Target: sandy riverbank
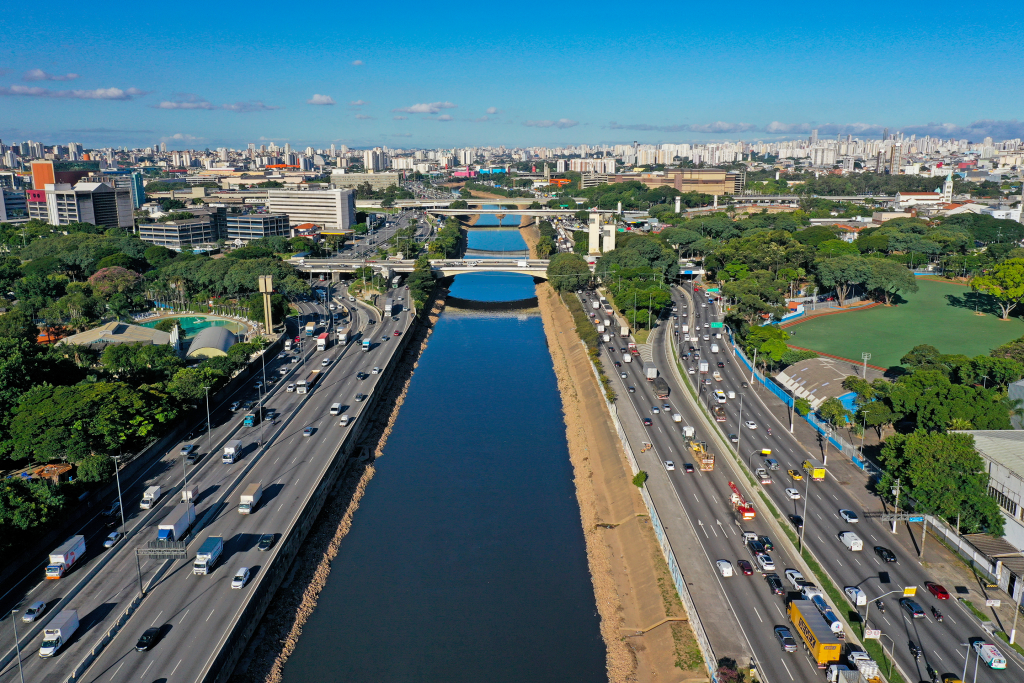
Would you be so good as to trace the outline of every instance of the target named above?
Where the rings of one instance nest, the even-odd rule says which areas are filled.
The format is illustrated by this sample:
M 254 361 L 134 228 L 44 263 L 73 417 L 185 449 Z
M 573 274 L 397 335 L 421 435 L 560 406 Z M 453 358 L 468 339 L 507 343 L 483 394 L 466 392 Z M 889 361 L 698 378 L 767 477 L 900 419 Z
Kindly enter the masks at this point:
M 567 438 L 598 611 L 601 617 L 601 633 L 607 647 L 607 669 L 610 682 L 658 683 L 707 680 L 697 644 L 657 543 L 645 507 L 636 487 L 631 483 L 632 473 L 591 367 L 589 356 L 576 334 L 572 316 L 549 284 L 537 285 L 538 301 L 562 401 Z
M 362 436 L 349 464 L 332 491 L 330 503 L 326 505 L 311 529 L 285 580 L 275 596 L 231 677 L 231 683 L 280 683 L 286 661 L 294 651 L 305 624 L 315 609 L 319 596 L 329 577 L 332 562 L 339 552 L 341 543 L 351 527 L 352 520 L 368 483 L 374 474 L 373 462 L 381 455 L 404 400 L 420 355 L 425 348 L 434 325 L 444 307 L 445 290 L 440 290 L 431 304 L 431 309 L 425 321 L 419 322 L 412 333 L 414 337 L 403 353 L 375 412 Z
M 539 227 L 531 221 L 527 222 L 528 217 L 524 216 L 522 225 L 519 229 L 521 235 L 528 247 L 531 259 L 536 259 L 536 246 L 540 238 Z

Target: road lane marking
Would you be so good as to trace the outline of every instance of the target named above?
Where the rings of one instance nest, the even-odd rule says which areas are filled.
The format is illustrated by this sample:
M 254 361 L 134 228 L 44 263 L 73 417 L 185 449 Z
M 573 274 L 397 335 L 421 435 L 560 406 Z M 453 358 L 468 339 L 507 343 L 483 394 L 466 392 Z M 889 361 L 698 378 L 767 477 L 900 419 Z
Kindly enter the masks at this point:
M 816 535 L 820 542 L 823 543 L 824 543 L 823 539 L 821 539 L 821 537 L 817 535 Z
M 151 661 L 144 671 L 141 677 L 139 678 L 145 679 L 148 671 L 151 667 L 153 663 L 153 661 Z
M 152 623 L 151 622 L 151 627 L 155 625 L 155 624 L 159 619 L 162 614 L 162 609 L 154 619 Z
M 179 660 L 179 661 L 175 666 L 170 675 L 171 676 L 173 676 L 174 673 L 180 664 L 183 660 Z
M 293 484 L 297 486 L 300 480 L 296 480 Z
M 123 660 L 122 662 L 117 668 L 114 673 L 112 677 L 112 680 L 117 680 L 117 674 L 122 667 L 123 667 L 125 663 Z
M 789 676 L 791 680 L 792 681 L 796 681 L 795 680 L 784 660 L 780 658 L 780 662 L 781 661 Z
M 855 557 L 854 560 L 858 565 L 862 565 L 861 564 Z
M 941 661 L 943 661 L 942 657 L 941 657 L 937 651 L 933 650 L 933 652 L 937 658 Z
M 841 567 L 842 567 L 841 561 L 840 563 L 837 559 L 836 561 L 836 564 Z
M 712 494 L 712 498 L 717 506 L 718 503 L 717 498 Z
M 785 616 L 781 609 L 779 607 L 777 603 L 773 601 L 772 603 L 776 608 L 780 615 L 780 617 L 784 617 Z
M 695 493 L 693 493 L 693 495 L 696 501 L 699 503 L 699 499 Z
M 279 506 L 278 511 L 280 511 L 283 507 L 283 503 Z
M 213 611 L 212 609 L 206 620 L 208 622 L 210 618 L 215 611 L 215 608 Z
M 185 613 L 184 612 L 179 622 L 179 624 L 183 623 L 185 616 L 188 614 L 189 610 L 188 608 Z

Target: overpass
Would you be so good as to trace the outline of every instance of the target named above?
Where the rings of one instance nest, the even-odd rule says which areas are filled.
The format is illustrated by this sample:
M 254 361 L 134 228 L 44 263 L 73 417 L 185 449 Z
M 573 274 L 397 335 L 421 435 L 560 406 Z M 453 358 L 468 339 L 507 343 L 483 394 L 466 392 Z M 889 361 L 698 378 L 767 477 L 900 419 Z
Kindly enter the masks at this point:
M 432 271 L 439 277 L 449 277 L 463 273 L 487 272 L 522 273 L 547 280 L 548 259 L 479 259 L 467 258 L 465 259 L 435 259 L 430 261 Z M 314 259 L 301 257 L 291 259 L 292 265 L 306 274 L 330 275 L 332 279 L 338 279 L 337 275 L 353 272 L 364 267 L 369 267 L 386 277 L 391 277 L 396 274 L 413 272 L 416 261 L 411 259 L 400 260 L 348 259 Z

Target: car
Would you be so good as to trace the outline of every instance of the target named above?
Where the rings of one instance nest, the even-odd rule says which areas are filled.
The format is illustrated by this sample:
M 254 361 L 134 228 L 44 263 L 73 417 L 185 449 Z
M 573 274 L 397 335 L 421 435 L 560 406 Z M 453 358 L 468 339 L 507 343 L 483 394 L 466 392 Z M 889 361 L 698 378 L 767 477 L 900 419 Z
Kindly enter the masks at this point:
M 633 386 L 629 386 L 628 388 L 628 392 L 631 393 L 635 393 L 636 391 L 635 387 Z
M 667 403 L 663 403 L 661 407 L 664 412 L 669 413 L 672 411 L 671 405 Z
M 240 567 L 234 574 L 231 583 L 231 589 L 240 589 L 244 587 L 250 578 L 250 573 L 248 567 Z
M 703 323 L 703 328 L 709 328 L 710 326 L 708 322 L 704 322 L 706 323 Z
M 300 362 L 300 358 L 298 357 L 293 357 L 290 362 L 292 364 L 297 364 Z
M 331 364 L 331 358 L 324 358 L 321 363 L 322 366 L 325 367 Z
M 722 577 L 732 577 L 734 572 L 733 567 L 730 561 L 724 559 L 716 561 L 716 565 L 718 570 Z
M 760 535 L 756 538 L 762 545 L 766 551 L 770 551 L 774 550 L 774 545 L 770 538 L 766 535 Z
M 777 460 L 773 458 L 767 458 L 763 461 L 765 467 L 770 471 L 775 471 L 780 469 L 780 466 Z
M 695 469 L 693 464 L 691 463 L 684 463 L 683 467 L 686 474 L 694 473 Z
M 874 546 L 874 552 L 885 562 L 897 562 L 897 559 L 894 553 L 889 549 L 882 546 Z
M 400 336 L 401 332 L 398 330 L 394 330 L 393 332 L 393 336 L 396 337 Z
M 262 534 L 259 539 L 257 545 L 257 551 L 269 551 L 275 543 L 277 537 L 273 534 Z
M 695 374 L 695 370 L 692 366 L 688 368 L 688 374 Z
M 799 570 L 790 568 L 791 569 L 786 569 L 784 573 L 787 580 L 793 586 L 794 590 L 799 590 L 804 582 L 804 578 L 802 574 Z
M 204 422 L 203 424 L 197 427 L 188 435 L 187 440 L 193 440 L 197 439 L 202 436 L 207 432 L 208 423 Z
M 161 627 L 150 627 L 145 630 L 138 640 L 135 647 L 136 651 L 142 652 L 150 650 L 158 641 L 161 633 Z
M 740 558 L 737 562 L 737 566 L 738 566 L 743 575 L 753 575 L 753 568 L 749 561 Z
M 612 353 L 616 352 L 615 351 L 615 349 L 613 346 L 609 345 L 608 347 L 607 345 L 607 350 Z
M 766 553 L 759 553 L 755 557 L 758 563 L 764 571 L 775 571 L 775 565 L 771 557 Z
M 307 427 L 303 429 L 302 435 L 303 437 L 307 437 L 311 436 L 314 432 L 314 428 L 312 427 Z
M 614 364 L 615 367 L 621 367 L 622 365 L 622 363 L 618 361 L 615 361 Z
M 653 424 L 652 420 L 650 418 L 646 417 L 644 419 L 643 417 L 643 422 L 644 426 L 652 426 Z
M 755 475 L 760 482 L 765 483 L 766 478 L 768 481 L 770 484 L 770 478 L 767 472 L 764 468 L 757 468 L 755 471 Z
M 234 412 L 238 410 L 241 404 L 240 401 L 235 401 L 230 404 L 229 409 L 230 411 Z
M 795 515 L 788 515 L 791 522 L 797 530 L 801 529 L 803 526 L 803 520 L 802 516 L 793 514 Z
M 704 334 L 702 337 L 704 341 L 708 341 L 710 340 L 710 336 L 708 334 Z
M 295 390 L 295 386 L 297 386 L 293 383 L 289 383 L 286 387 L 286 392 L 294 392 Z
M 283 367 L 279 369 L 279 373 L 280 375 L 284 375 L 288 373 L 288 369 L 284 367 Z
M 748 388 L 749 386 L 747 382 L 746 381 L 742 381 L 741 383 L 741 387 L 744 388 Z
M 180 448 L 179 454 L 187 457 L 187 456 L 191 455 L 194 451 L 198 450 L 198 446 L 195 444 L 185 444 Z
M 738 436 L 735 434 L 730 434 L 729 433 L 728 438 L 732 443 L 738 443 Z
M 23 622 L 28 623 L 34 622 L 39 617 L 46 611 L 46 603 L 43 601 L 35 601 L 26 607 L 24 612 L 21 618 Z
M 766 552 L 766 550 L 759 540 L 755 537 L 747 541 L 747 544 L 754 555 L 761 554 Z
M 941 585 L 930 581 L 925 583 L 926 589 L 936 598 L 942 600 L 947 600 L 951 597 L 948 591 Z
M 355 396 L 355 400 L 358 402 L 364 401 L 367 397 L 367 394 L 357 393 Z
M 625 372 L 620 372 L 620 376 L 622 379 L 626 379 L 628 378 L 628 374 Z
M 863 606 L 867 604 L 867 598 L 865 592 L 857 586 L 846 586 L 843 591 L 853 604 L 855 606 Z
M 382 337 L 382 341 L 385 342 L 389 340 L 389 337 L 386 335 Z
M 656 406 L 652 406 L 650 409 L 650 413 L 653 415 L 656 414 L 660 414 L 660 408 Z
M 336 310 L 337 308 L 337 306 L 333 303 L 331 303 L 329 307 L 330 310 Z
M 789 629 L 784 626 L 778 626 L 774 628 L 774 633 L 784 652 L 797 652 L 797 644 Z
M 800 492 L 794 488 L 786 488 L 785 493 L 790 500 L 800 500 L 801 496 Z
M 693 352 L 697 350 L 696 349 L 693 345 L 689 346 L 689 352 Z
M 663 462 L 666 469 L 666 470 L 670 471 L 674 471 L 675 470 L 675 466 L 674 462 L 670 460 L 667 460 Z
M 106 550 L 112 547 L 124 536 L 121 532 L 116 531 L 110 533 L 104 541 L 103 546 Z
M 382 368 L 377 366 L 376 366 L 371 370 L 371 374 L 381 374 L 382 372 Z
M 185 459 L 187 464 L 193 465 L 202 459 L 202 455 L 198 449 L 194 449 L 188 454 Z
M 119 501 L 114 501 L 107 506 L 102 513 L 103 515 L 108 517 L 112 517 L 116 516 L 120 512 L 121 504 Z
M 757 426 L 755 422 L 749 420 L 744 422 L 744 426 L 751 430 L 756 430 Z
M 839 516 L 845 521 L 849 523 L 859 523 L 859 517 L 854 511 L 846 509 L 839 509 Z
M 919 604 L 909 598 L 903 597 L 905 598 L 900 598 L 899 603 L 902 608 L 915 619 L 920 618 L 925 618 L 925 613 Z
M 356 376 L 358 380 L 364 380 L 370 376 L 366 373 L 361 371 L 359 373 L 358 371 Z
M 783 595 L 785 592 L 782 582 L 777 573 L 766 573 L 764 577 L 771 593 L 774 595 Z
M 717 365 L 718 368 L 723 369 L 725 366 L 726 365 L 722 362 L 718 362 Z
M 254 403 L 255 402 L 251 400 L 247 400 L 241 406 L 243 410 L 248 411 L 253 407 Z

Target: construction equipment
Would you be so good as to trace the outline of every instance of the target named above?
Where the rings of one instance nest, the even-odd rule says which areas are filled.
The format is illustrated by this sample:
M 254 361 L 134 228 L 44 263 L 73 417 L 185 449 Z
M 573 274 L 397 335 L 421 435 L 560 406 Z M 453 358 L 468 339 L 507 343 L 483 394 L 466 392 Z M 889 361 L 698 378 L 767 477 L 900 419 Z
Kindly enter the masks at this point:
M 752 505 L 744 499 L 737 486 L 730 480 L 729 485 L 732 492 L 730 499 L 731 504 L 739 517 L 744 521 L 756 518 L 756 513 Z
M 694 454 L 694 458 L 699 462 L 701 471 L 713 471 L 715 463 L 715 455 L 707 450 L 706 442 L 700 441 L 691 441 L 689 445 Z

